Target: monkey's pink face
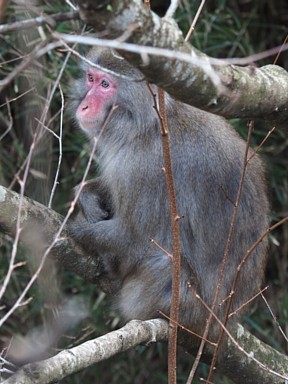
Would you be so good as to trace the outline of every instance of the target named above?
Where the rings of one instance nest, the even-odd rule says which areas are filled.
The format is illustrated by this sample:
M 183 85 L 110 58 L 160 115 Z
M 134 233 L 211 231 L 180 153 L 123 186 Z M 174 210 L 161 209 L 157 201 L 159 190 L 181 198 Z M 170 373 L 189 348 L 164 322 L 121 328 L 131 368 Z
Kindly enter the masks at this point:
M 76 116 L 80 126 L 88 135 L 97 134 L 105 122 L 106 119 L 109 112 L 109 107 L 112 107 L 114 97 L 116 93 L 116 84 L 112 77 L 105 73 L 94 68 L 89 68 L 86 73 L 85 87 L 87 92 L 77 109 Z

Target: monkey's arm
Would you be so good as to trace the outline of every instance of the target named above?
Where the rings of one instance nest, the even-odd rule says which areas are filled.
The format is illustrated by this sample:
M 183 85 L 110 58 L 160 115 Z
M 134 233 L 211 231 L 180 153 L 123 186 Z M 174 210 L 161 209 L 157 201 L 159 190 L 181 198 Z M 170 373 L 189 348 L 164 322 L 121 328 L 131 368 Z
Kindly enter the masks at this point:
M 122 281 L 119 272 L 117 256 L 120 251 L 123 255 L 123 249 L 128 240 L 128 234 L 124 232 L 126 226 L 117 217 L 113 216 L 111 197 L 108 190 L 104 187 L 100 177 L 89 181 L 82 185 L 78 185 L 75 189 L 75 196 L 79 193 L 74 211 L 68 222 L 68 233 L 82 248 L 96 260 L 99 260 L 99 268 L 97 272 L 97 286 L 105 292 L 110 294 L 117 293 L 121 286 Z
M 119 262 L 121 258 L 123 263 L 124 259 L 118 256 L 128 253 L 128 246 L 131 242 L 129 233 L 125 230 L 125 226 L 118 217 L 91 223 L 82 219 L 86 215 L 78 214 L 75 218 L 68 223 L 68 231 L 74 240 L 81 245 L 87 253 L 96 258 L 100 257 L 101 268 L 98 272 L 98 284 L 100 281 L 100 288 L 109 293 L 115 292 L 119 289 L 121 280 L 119 270 Z M 113 288 L 109 287 L 109 291 L 103 286 L 100 277 L 102 278 L 108 279 L 114 287 Z

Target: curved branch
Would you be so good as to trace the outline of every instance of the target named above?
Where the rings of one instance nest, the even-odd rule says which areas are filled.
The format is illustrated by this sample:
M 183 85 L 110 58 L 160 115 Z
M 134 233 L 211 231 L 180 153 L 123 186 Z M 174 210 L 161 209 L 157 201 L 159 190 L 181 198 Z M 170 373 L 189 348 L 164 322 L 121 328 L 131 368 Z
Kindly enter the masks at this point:
M 54 240 L 54 236 L 62 225 L 63 217 L 54 211 L 46 207 L 39 203 L 0 186 L 0 230 L 15 238 L 17 218 L 19 214 L 19 207 L 20 199 L 22 199 L 22 211 L 20 212 L 21 224 L 20 240 L 28 247 L 36 248 L 38 252 L 46 253 L 44 252 Z M 95 284 L 97 283 L 97 277 L 99 273 L 99 260 L 84 253 L 76 243 L 72 239 L 68 237 L 65 228 L 62 230 L 62 237 L 57 241 L 50 254 L 54 259 L 66 269 L 77 274 L 89 282 Z M 40 245 L 39 239 L 42 240 Z
M 282 68 L 275 65 L 269 65 L 259 68 L 250 66 L 245 68 L 233 65 L 227 65 L 224 61 L 211 59 L 184 41 L 183 35 L 176 24 L 166 19 L 161 19 L 138 1 L 104 0 L 86 0 L 78 2 L 81 17 L 83 21 L 93 26 L 96 31 L 108 31 L 111 37 L 119 37 L 126 32 L 127 42 L 149 47 L 165 48 L 187 56 L 187 61 L 182 61 L 178 58 L 168 59 L 159 52 L 159 56 L 149 55 L 149 61 L 146 54 L 145 66 L 139 54 L 130 52 L 121 52 L 133 65 L 137 66 L 149 81 L 155 83 L 177 99 L 181 101 L 207 111 L 221 115 L 227 118 L 236 117 L 262 118 L 283 122 L 288 120 L 288 73 Z M 220 80 L 219 84 L 215 83 L 215 78 Z
M 90 340 L 80 345 L 70 349 L 61 351 L 60 353 L 46 360 L 36 363 L 28 364 L 21 369 L 2 384 L 46 384 L 60 380 L 76 372 L 108 358 L 118 353 L 123 352 L 135 347 L 140 344 L 146 344 L 158 341 L 167 341 L 168 335 L 168 322 L 163 319 L 152 319 L 154 320 L 143 321 L 133 320 L 120 329 L 109 333 L 96 339 Z M 261 342 L 238 324 L 238 328 L 235 332 L 237 341 L 241 347 L 248 351 L 253 351 L 253 355 L 259 360 L 267 363 L 267 367 L 261 367 L 242 353 L 238 346 L 228 341 L 225 347 L 226 351 L 219 365 L 218 369 L 225 374 L 236 384 L 261 384 L 265 383 L 282 384 L 286 380 L 271 374 L 270 369 L 287 375 L 288 358 Z M 188 344 L 185 348 L 189 348 Z
M 26 365 L 2 384 L 46 384 L 58 381 L 80 370 L 88 367 L 96 363 L 109 358 L 117 353 L 126 351 L 142 343 L 148 344 L 149 343 L 168 339 L 168 326 L 166 320 L 156 319 L 143 322 L 135 320 L 130 322 L 122 328 L 95 339 L 90 340 L 80 345 L 70 349 L 64 350 L 55 356 L 43 361 Z

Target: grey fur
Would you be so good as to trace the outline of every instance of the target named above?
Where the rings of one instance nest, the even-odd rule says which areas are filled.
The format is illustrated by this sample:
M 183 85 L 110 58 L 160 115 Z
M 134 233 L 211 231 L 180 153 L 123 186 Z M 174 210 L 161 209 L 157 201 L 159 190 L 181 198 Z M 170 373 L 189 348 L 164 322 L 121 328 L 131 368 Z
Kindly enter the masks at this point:
M 117 95 L 106 108 L 108 112 L 114 103 L 119 106 L 113 113 L 98 143 L 97 153 L 100 170 L 100 176 L 90 184 L 88 192 L 81 195 L 78 210 L 70 224 L 71 233 L 89 252 L 100 255 L 103 265 L 103 288 L 114 293 L 117 306 L 124 319 L 146 319 L 159 316 L 159 310 L 169 315 L 171 291 L 171 259 L 150 242 L 151 237 L 171 254 L 170 220 L 165 177 L 163 170 L 162 146 L 158 118 L 153 108 L 153 100 L 145 82 L 131 81 L 116 76 Z M 198 332 L 203 331 L 208 313 L 196 298 L 189 284 L 197 291 L 207 304 L 211 306 L 217 282 L 219 269 L 223 258 L 233 207 L 230 200 L 235 201 L 239 184 L 246 144 L 224 119 L 176 101 L 167 96 L 167 113 L 169 125 L 174 179 L 176 188 L 178 212 L 183 217 L 180 222 L 181 229 L 182 273 L 180 315 L 180 323 Z M 268 227 L 268 204 L 262 163 L 256 155 L 248 166 L 234 232 L 219 303 L 229 295 L 237 267 L 247 251 Z M 267 239 L 264 239 L 248 259 L 242 271 L 233 302 L 233 309 L 236 309 L 248 300 L 260 289 L 267 256 Z M 109 50 L 92 49 L 88 58 L 106 68 L 134 78 L 141 78 L 141 74 L 124 60 L 120 60 Z M 86 93 L 82 79 L 75 83 L 73 109 L 75 110 Z M 217 307 L 219 317 L 224 314 L 224 304 Z M 91 135 L 97 135 L 102 126 L 97 126 Z

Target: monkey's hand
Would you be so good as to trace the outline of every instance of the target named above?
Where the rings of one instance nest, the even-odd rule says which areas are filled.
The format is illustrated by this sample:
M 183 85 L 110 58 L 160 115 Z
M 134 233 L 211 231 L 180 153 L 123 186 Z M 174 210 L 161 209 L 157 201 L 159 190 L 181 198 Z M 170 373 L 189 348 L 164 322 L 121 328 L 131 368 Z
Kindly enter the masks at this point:
M 96 179 L 88 181 L 83 185 L 83 184 L 78 185 L 74 190 L 75 196 L 80 192 L 79 198 L 77 200 L 74 212 L 71 217 L 71 221 L 77 226 L 86 225 L 84 224 L 90 223 L 90 224 L 109 219 L 111 215 L 111 205 L 108 196 L 109 196 L 104 190 L 99 179 Z
M 110 226 L 110 221 L 115 222 L 111 217 L 111 211 L 108 199 L 109 194 L 105 193 L 105 199 L 103 194 L 97 189 L 98 183 L 96 179 L 82 186 L 75 187 L 75 195 L 82 188 L 73 213 L 67 224 L 69 235 L 91 256 L 100 257 L 100 263 L 97 274 L 97 287 L 109 294 L 115 294 L 120 290 L 122 283 L 118 275 L 118 265 L 114 254 L 112 253 L 102 245 L 103 241 L 103 231 L 106 232 L 106 226 L 104 226 L 103 230 L 97 231 L 99 223 L 108 224 L 108 231 Z

